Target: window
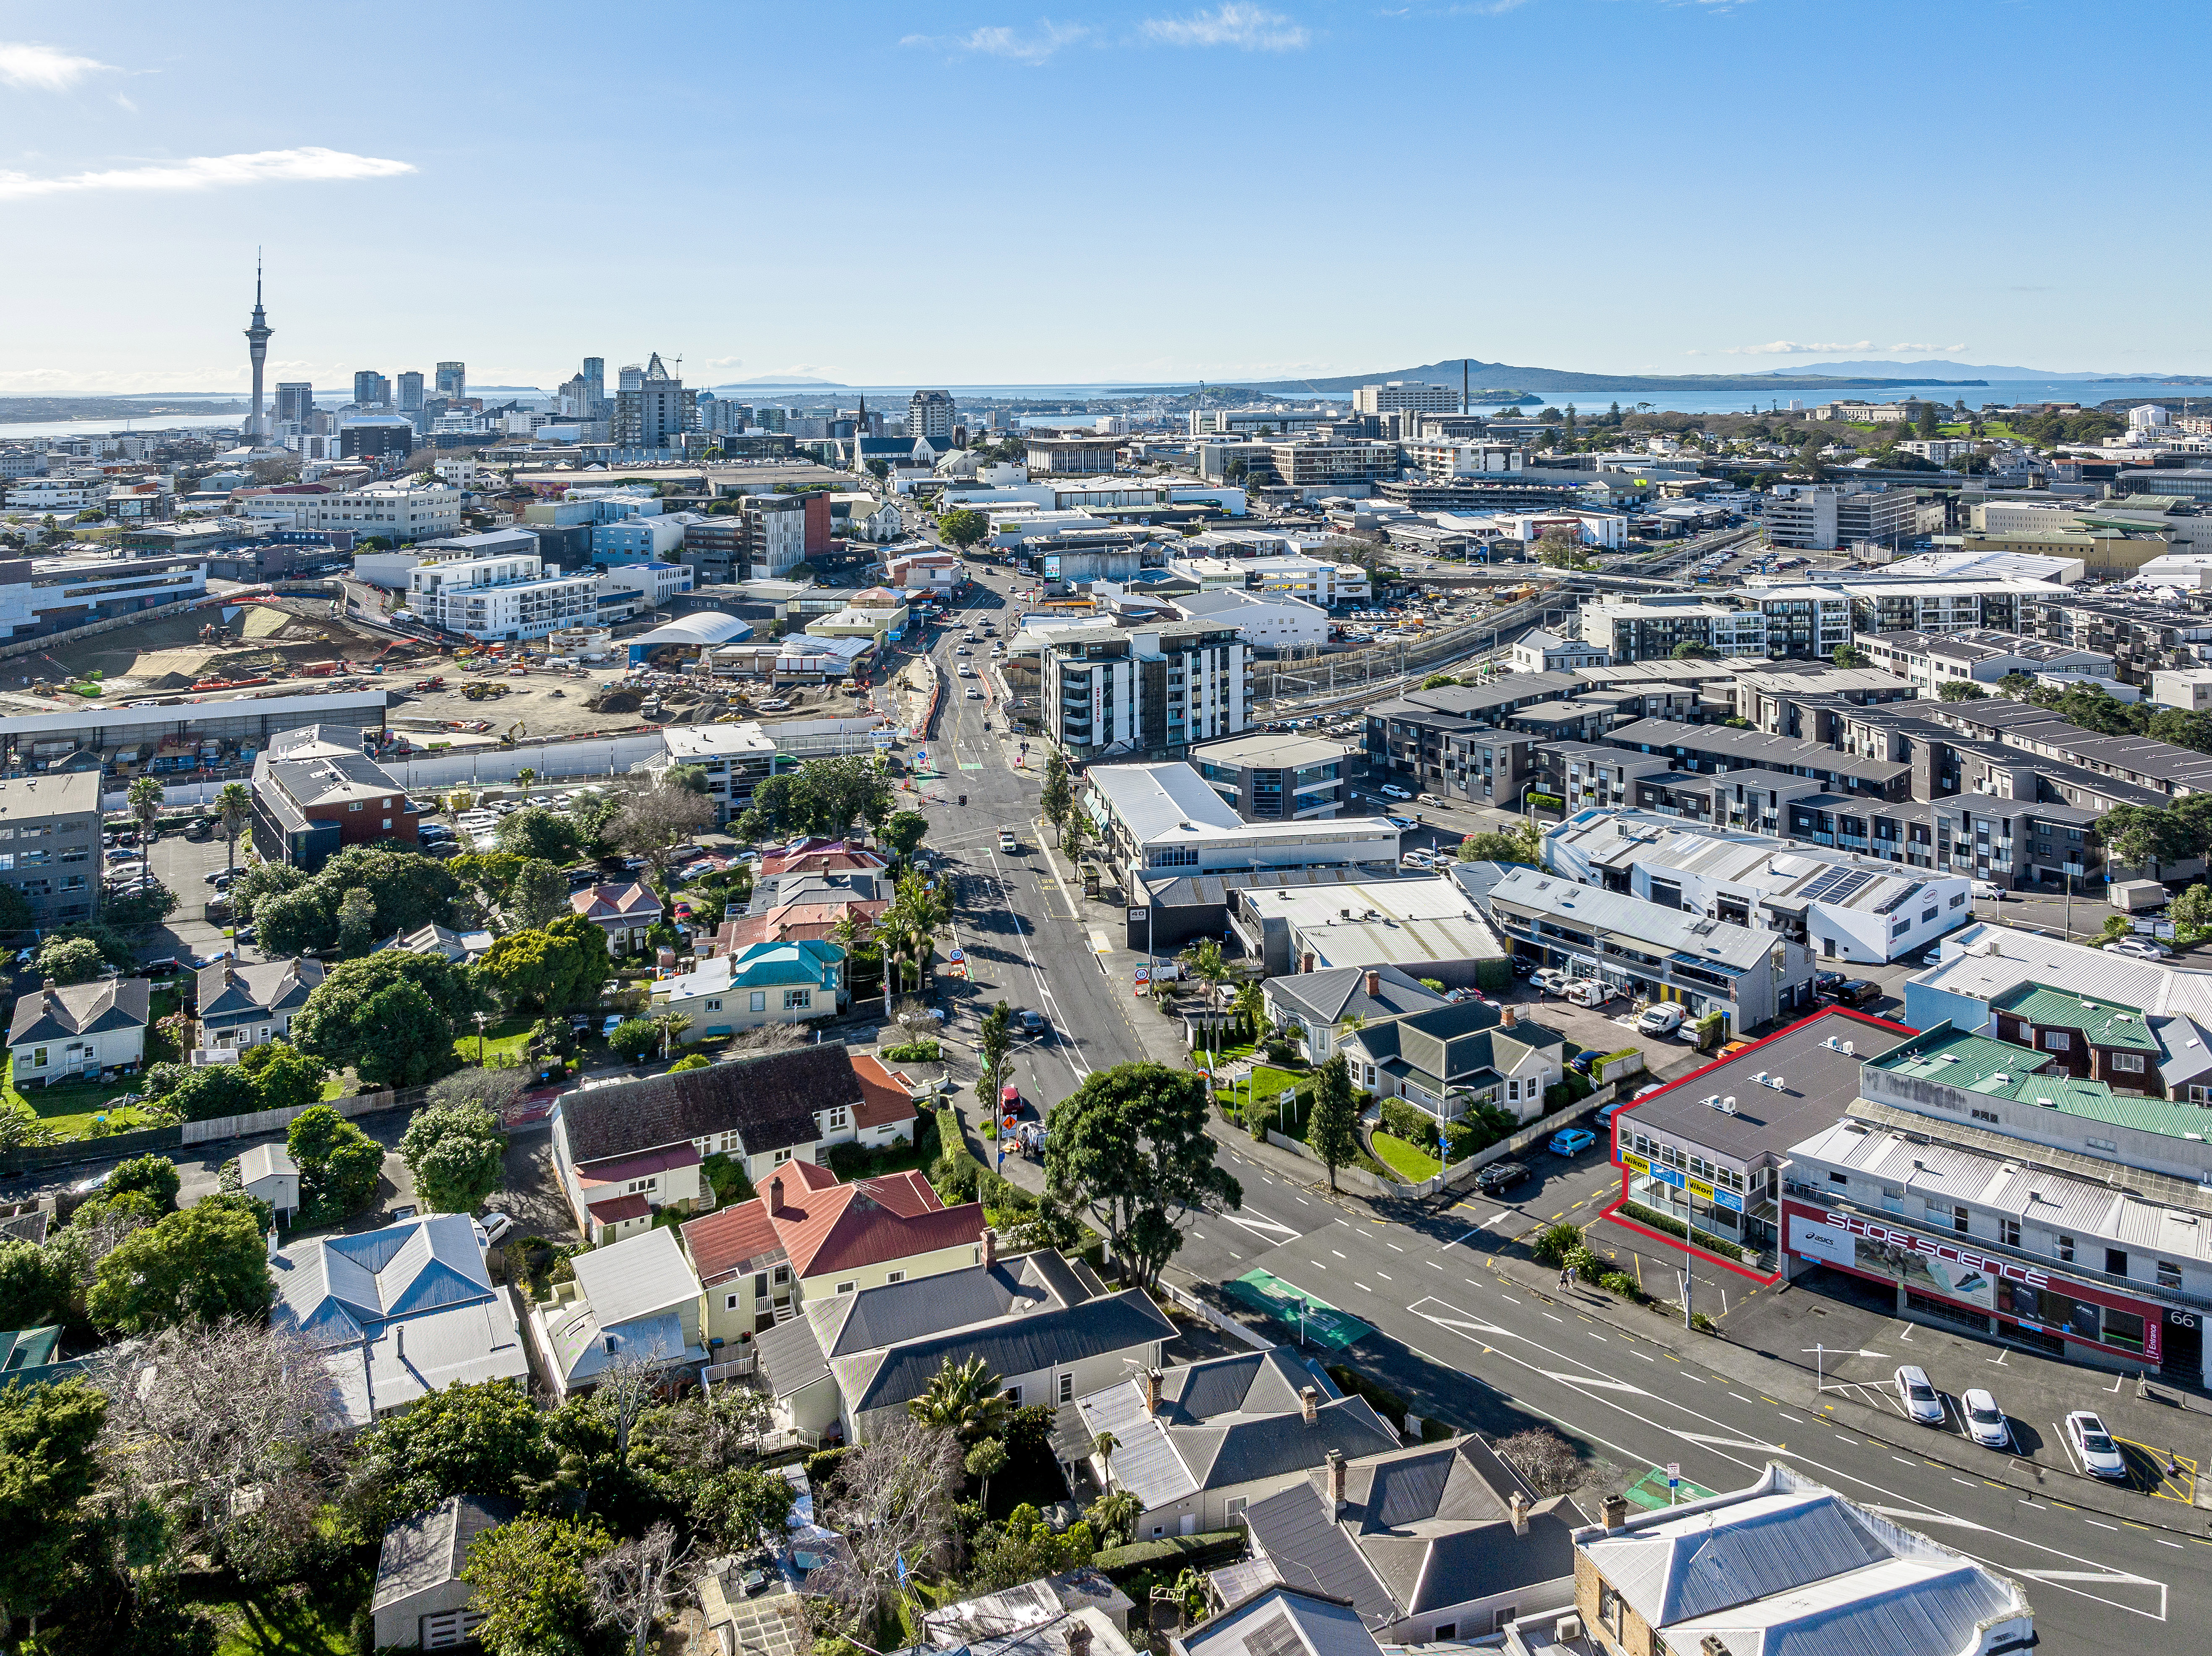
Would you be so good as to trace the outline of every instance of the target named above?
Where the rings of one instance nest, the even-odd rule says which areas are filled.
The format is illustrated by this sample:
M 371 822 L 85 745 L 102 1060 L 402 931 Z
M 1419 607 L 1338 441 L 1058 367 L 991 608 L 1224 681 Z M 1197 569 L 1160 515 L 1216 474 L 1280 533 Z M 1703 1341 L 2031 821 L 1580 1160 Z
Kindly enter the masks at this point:
M 348 807 L 349 812 L 359 812 L 364 809 L 364 802 L 359 801 L 355 801 L 349 804 Z
M 2182 1286 L 2181 1268 L 2178 1263 L 2160 1259 L 2156 1264 L 2157 1285 L 2161 1289 L 2178 1289 Z
M 842 1128 L 848 1125 L 848 1107 L 841 1104 L 823 1113 L 826 1119 L 826 1127 L 830 1129 Z
M 839 1295 L 853 1294 L 856 1289 L 856 1283 L 852 1280 L 836 1284 L 836 1292 Z
M 1023 1388 L 1018 1384 L 1006 1388 L 1003 1396 L 1011 1406 L 1017 1410 L 1023 1406 Z
M 2057 1258 L 2063 1263 L 2073 1263 L 2075 1258 L 2075 1240 L 2071 1235 L 2058 1234 L 2054 1236 L 2054 1247 Z
M 766 992 L 763 991 L 755 991 L 750 993 L 750 1010 L 753 1012 L 763 1012 L 766 1010 Z
M 2001 1240 L 2005 1245 L 2014 1247 L 2021 1247 L 2021 1228 L 2018 1220 L 2008 1217 L 2001 1220 L 1999 1228 Z
M 2000 1118 L 1995 1111 L 1975 1107 L 1971 1112 L 1972 1119 L 1994 1124 L 1998 1123 Z
M 811 1009 L 811 989 L 787 989 L 783 992 L 782 1010 L 800 1010 Z
M 1071 1404 L 1073 1400 L 1073 1387 L 1074 1377 L 1072 1373 L 1062 1373 L 1057 1376 L 1057 1404 Z
M 1954 1230 L 1958 1234 L 1967 1234 L 1969 1230 L 1969 1211 L 1966 1207 L 1954 1205 L 1952 1210 Z
M 381 825 L 382 828 L 387 830 L 392 829 L 393 823 L 393 819 L 386 817 L 382 819 Z
M 730 1292 L 726 1295 L 726 1310 L 735 1311 L 739 1309 L 743 1295 L 737 1292 Z
M 1437 1624 L 1433 1636 L 1434 1640 L 1440 1641 L 1452 1640 L 1456 1636 L 1456 1623 L 1453 1622 Z
M 34 1048 L 33 1061 L 33 1067 L 46 1067 L 49 1062 L 49 1049 L 44 1046 Z
M 2043 1045 L 2045 1050 L 2055 1052 L 2064 1052 L 2069 1049 L 2070 1037 L 2067 1032 L 2056 1030 L 2047 1030 L 2043 1033 Z
M 717 1011 L 722 1010 L 722 1001 L 718 998 L 707 999 L 704 1003 L 704 1010 Z
M 2111 1070 L 2118 1072 L 2141 1073 L 2144 1068 L 2144 1058 L 2140 1052 L 2114 1052 L 2108 1055 Z
M 1243 1518 L 1248 1505 L 1248 1497 L 1240 1495 L 1229 1498 L 1224 1507 L 1225 1516 L 1231 1520 Z
M 896 1284 L 905 1281 L 907 1273 L 902 1271 L 893 1271 L 887 1273 L 886 1279 L 887 1283 Z
M 2124 1277 L 2129 1275 L 2129 1265 L 2128 1255 L 2124 1250 L 2107 1247 L 2106 1251 L 2105 1270 L 2107 1275 Z

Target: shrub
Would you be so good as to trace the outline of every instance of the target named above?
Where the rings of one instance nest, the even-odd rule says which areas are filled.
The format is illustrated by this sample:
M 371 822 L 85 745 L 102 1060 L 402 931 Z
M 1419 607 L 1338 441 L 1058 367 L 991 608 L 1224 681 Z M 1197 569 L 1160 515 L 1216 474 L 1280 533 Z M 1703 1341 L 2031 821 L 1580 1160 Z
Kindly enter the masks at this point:
M 1692 1230 L 1680 1221 L 1635 1202 L 1622 1202 L 1619 1212 L 1636 1222 L 1677 1238 L 1687 1237 L 1697 1246 L 1725 1258 L 1741 1260 L 1744 1252 L 1739 1244 L 1700 1229 Z
M 702 1054 L 693 1053 L 682 1058 L 671 1065 L 667 1073 L 675 1073 L 711 1067 L 712 1060 Z
M 1564 1265 L 1583 1281 L 1602 1282 L 1605 1273 L 1604 1267 L 1599 1257 L 1585 1245 L 1570 1250 Z
M 1269 1064 L 1279 1068 L 1287 1067 L 1299 1061 L 1297 1050 L 1289 1040 L 1281 1036 L 1273 1036 L 1265 1043 L 1264 1052 Z
M 715 1192 L 718 1205 L 726 1206 L 732 1203 L 753 1199 L 755 1191 L 742 1164 L 721 1151 L 706 1156 L 702 1165 L 702 1172 Z
M 1626 1273 L 1613 1271 L 1607 1273 L 1599 1279 L 1599 1285 L 1607 1291 L 1632 1301 L 1640 1300 L 1644 1297 L 1643 1292 L 1633 1277 Z
M 1426 1149 L 1436 1143 L 1437 1124 L 1432 1117 L 1399 1099 L 1390 1098 L 1383 1101 L 1380 1112 L 1382 1125 L 1386 1131 L 1412 1144 Z
M 892 1062 L 913 1062 L 933 1063 L 940 1061 L 940 1048 L 939 1041 L 933 1038 L 920 1038 L 880 1049 L 879 1057 Z
M 1363 1397 L 1377 1411 L 1401 1428 L 1412 1414 L 1407 1400 L 1345 1364 L 1325 1365 L 1328 1377 L 1345 1394 Z
M 1575 1225 L 1562 1222 L 1551 1225 L 1540 1233 L 1530 1245 L 1532 1255 L 1538 1262 L 1556 1269 L 1564 1267 L 1570 1253 L 1583 1246 L 1582 1234 Z
M 1246 1541 L 1245 1531 L 1238 1530 L 1170 1537 L 1097 1551 L 1091 1560 L 1091 1567 L 1112 1577 L 1119 1577 L 1166 1561 L 1186 1561 L 1194 1568 L 1203 1556 L 1218 1553 L 1224 1560 L 1243 1550 Z

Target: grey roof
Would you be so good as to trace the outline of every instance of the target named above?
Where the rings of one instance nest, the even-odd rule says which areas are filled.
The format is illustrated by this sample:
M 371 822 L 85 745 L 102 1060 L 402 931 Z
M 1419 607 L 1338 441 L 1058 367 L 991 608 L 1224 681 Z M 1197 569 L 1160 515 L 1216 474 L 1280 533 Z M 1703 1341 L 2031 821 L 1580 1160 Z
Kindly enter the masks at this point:
M 990 1370 L 1001 1375 L 1017 1375 L 1064 1368 L 1096 1356 L 1158 1344 L 1175 1337 L 1174 1325 L 1140 1288 L 1063 1307 L 1017 1313 L 995 1322 L 905 1343 L 884 1351 L 832 1358 L 831 1369 L 855 1416 L 904 1402 L 921 1394 L 947 1360 L 981 1356 Z
M 11 1019 L 9 1046 L 145 1026 L 149 1020 L 151 984 L 146 978 L 103 978 L 91 982 L 28 992 L 17 998 Z
M 102 778 L 99 770 L 54 773 L 0 783 L 0 823 L 39 821 L 62 815 L 98 814 L 100 804 Z
M 1610 745 L 1646 751 L 1718 756 L 1731 767 L 1758 767 L 1786 771 L 1803 770 L 1848 777 L 1885 786 L 1911 774 L 1910 764 L 1851 755 L 1820 743 L 1756 731 L 1709 725 L 1693 726 L 1667 719 L 1646 719 L 1613 728 L 1602 739 Z
M 613 1244 L 575 1255 L 572 1262 L 574 1278 L 603 1325 L 610 1328 L 696 1299 L 700 1290 L 699 1282 L 672 1228 L 657 1227 Z
M 1857 1095 L 1860 1068 L 1912 1039 L 1910 1032 L 1869 1016 L 1832 1006 L 1717 1065 L 1705 1067 L 1624 1108 L 1622 1119 L 1650 1133 L 1688 1139 L 1747 1163 L 1760 1155 L 1782 1156 L 1800 1142 L 1838 1120 Z M 1733 1115 L 1703 1104 L 1706 1097 L 1735 1098 Z M 1783 1080 L 1784 1089 L 1760 1084 L 1753 1078 L 1762 1071 Z M 1841 1051 L 1842 1042 L 1850 1042 L 1855 1052 Z
M 819 1136 L 814 1112 L 861 1102 L 860 1084 L 843 1043 L 824 1042 L 682 1073 L 645 1078 L 623 1086 L 566 1093 L 556 1107 L 556 1120 L 574 1163 L 586 1164 L 736 1131 L 751 1156 L 811 1143 Z
M 1057 1308 L 1081 1302 L 1092 1296 L 1057 1254 L 1042 1251 L 1007 1260 L 865 1289 L 809 1302 L 805 1310 L 824 1353 L 831 1356 L 851 1356 L 1006 1316 L 1018 1304 Z
M 1335 1599 L 1277 1584 L 1170 1641 L 1175 1656 L 1377 1656 L 1378 1646 L 1352 1606 Z
M 1578 930 L 1613 932 L 1646 943 L 1662 954 L 1684 957 L 1695 965 L 1727 967 L 1743 973 L 1764 967 L 1781 941 L 1775 934 L 1709 919 L 1624 894 L 1588 886 L 1534 869 L 1516 869 L 1496 883 L 1490 894 L 1490 902 L 1571 921 Z
M 378 1332 L 389 1320 L 495 1297 L 471 1219 L 467 1215 L 433 1215 L 352 1234 L 311 1238 L 277 1250 L 270 1259 L 278 1302 L 273 1315 L 295 1325 L 310 1342 L 319 1345 L 351 1343 Z
M 251 1146 L 239 1156 L 239 1175 L 241 1185 L 249 1190 L 256 1184 L 271 1176 L 298 1177 L 298 1169 L 283 1143 L 271 1141 Z
M 1378 1065 L 1390 1065 L 1395 1073 L 1413 1075 L 1435 1092 L 1448 1085 L 1462 1085 L 1486 1072 L 1513 1068 L 1528 1052 L 1563 1044 L 1560 1033 L 1518 1016 L 1509 1028 L 1499 1006 L 1470 999 L 1371 1023 L 1346 1040 L 1346 1046 L 1358 1046 Z
M 199 969 L 195 980 L 198 1016 L 204 1022 L 250 1017 L 298 1010 L 326 975 L 324 963 L 308 957 L 286 958 L 242 964 L 228 958 L 216 961 Z
M 376 1575 L 373 1608 L 381 1609 L 458 1580 L 471 1544 L 479 1536 L 512 1519 L 520 1509 L 515 1501 L 495 1496 L 451 1495 L 435 1507 L 392 1526 L 384 1535 Z
M 1418 980 L 1396 967 L 1385 965 L 1373 969 L 1378 986 L 1372 995 L 1366 989 L 1367 969 L 1349 966 L 1312 973 L 1280 975 L 1267 980 L 1267 995 L 1279 1004 L 1310 1021 L 1331 1027 L 1349 1014 L 1370 1019 L 1395 1016 L 1445 1004 L 1443 998 L 1424 987 Z
M 754 1347 L 757 1368 L 771 1396 L 781 1400 L 829 1377 L 830 1369 L 811 1322 L 802 1314 L 787 1319 L 754 1335 Z
M 1346 757 L 1356 749 L 1353 743 L 1323 739 L 1292 732 L 1250 731 L 1195 746 L 1188 750 L 1191 762 L 1257 768 L 1292 768 L 1328 763 Z

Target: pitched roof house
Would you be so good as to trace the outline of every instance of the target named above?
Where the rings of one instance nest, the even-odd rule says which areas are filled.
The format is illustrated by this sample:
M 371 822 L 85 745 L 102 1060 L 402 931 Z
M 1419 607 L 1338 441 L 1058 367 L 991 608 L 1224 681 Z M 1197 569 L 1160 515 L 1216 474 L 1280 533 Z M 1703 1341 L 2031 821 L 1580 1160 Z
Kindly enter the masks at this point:
M 1544 1091 L 1564 1074 L 1563 1038 L 1559 1033 L 1522 1018 L 1517 1007 L 1470 1000 L 1386 1019 L 1346 1035 L 1341 1042 L 1357 1086 L 1403 1099 L 1442 1120 L 1455 1120 L 1476 1103 L 1503 1107 L 1525 1123 L 1542 1113 Z
M 489 930 L 461 931 L 432 923 L 404 934 L 398 933 L 377 946 L 379 950 L 395 948 L 414 954 L 439 954 L 455 965 L 471 965 L 489 950 L 495 938 Z
M 642 882 L 599 884 L 569 895 L 572 911 L 605 931 L 610 952 L 619 955 L 644 947 L 646 932 L 663 917 L 660 900 Z
M 1485 1636 L 1525 1609 L 1564 1604 L 1571 1596 L 1576 1569 L 1573 1533 L 1580 1515 L 1564 1495 L 1537 1502 L 1521 1477 L 1478 1438 L 1468 1436 L 1352 1460 L 1333 1455 L 1320 1471 L 1249 1508 L 1247 1518 L 1255 1556 L 1267 1561 L 1278 1580 L 1349 1602 L 1375 1638 L 1385 1643 L 1423 1643 Z
M 651 987 L 653 1009 L 688 1015 L 701 1034 L 722 1034 L 771 1022 L 794 1022 L 835 1015 L 843 997 L 845 949 L 832 942 L 810 940 L 755 944 L 703 961 L 691 972 L 659 980 Z
M 509 1520 L 520 1510 L 516 1503 L 499 1497 L 458 1495 L 387 1529 L 383 1538 L 372 1603 L 375 1648 L 404 1647 L 442 1648 L 461 1645 L 485 1617 L 472 1606 L 472 1588 L 461 1577 L 471 1544 L 480 1536 Z
M 879 853 L 841 841 L 809 837 L 764 853 L 757 872 L 763 878 L 793 873 L 830 873 L 883 870 L 888 866 L 887 860 Z
M 1197 1532 L 1212 1532 L 1238 1522 L 1250 1503 L 1305 1477 L 1334 1453 L 1354 1459 L 1398 1448 L 1401 1439 L 1364 1398 L 1342 1397 L 1319 1367 L 1309 1367 L 1284 1348 L 1274 1347 L 1121 1379 L 1097 1393 L 1077 1398 L 1075 1407 L 1088 1436 L 1110 1432 L 1118 1445 L 1105 1460 L 1103 1483 L 1134 1493 L 1143 1506 L 1132 1535 L 1138 1540 L 1183 1532 L 1189 1519 Z
M 19 1089 L 35 1080 L 45 1085 L 99 1075 L 102 1071 L 134 1069 L 143 1059 L 151 987 L 149 979 L 135 977 L 103 979 L 62 988 L 48 979 L 40 991 L 21 995 L 15 1003 L 9 1040 L 15 1083 Z
M 530 1335 L 557 1398 L 599 1382 L 610 1364 L 624 1358 L 641 1359 L 664 1368 L 704 1364 L 707 1356 L 700 1331 L 698 1279 L 671 1229 L 657 1228 L 574 1257 L 572 1281 L 554 1284 L 547 1300 L 531 1303 Z
M 199 969 L 195 982 L 199 1047 L 204 1050 L 241 1049 L 278 1037 L 288 1037 L 293 1020 L 325 975 L 324 963 L 310 958 L 296 957 L 242 964 L 227 956 Z
M 271 1321 L 297 1329 L 308 1344 L 322 1351 L 348 1423 L 362 1426 L 448 1385 L 507 1378 L 527 1381 L 530 1365 L 507 1294 L 490 1283 L 476 1224 L 467 1215 L 433 1215 L 358 1234 L 306 1239 L 273 1252 L 269 1263 L 277 1296 Z
M 824 1166 L 793 1160 L 769 1175 L 759 1197 L 684 1224 L 681 1236 L 706 1289 L 708 1337 L 734 1345 L 790 1315 L 809 1297 L 856 1292 L 858 1288 L 933 1276 L 978 1263 L 986 1222 L 980 1203 L 946 1208 L 923 1175 L 913 1171 L 842 1184 Z
M 1345 1034 L 1344 1021 L 1354 1016 L 1368 1023 L 1447 1004 L 1446 999 L 1396 966 L 1383 965 L 1376 968 L 1341 967 L 1317 972 L 1284 974 L 1267 979 L 1261 986 L 1269 1019 L 1277 1028 L 1296 1022 L 1305 1031 L 1302 1043 L 1310 1062 L 1318 1064 L 1332 1055 Z
M 813 1161 L 823 1145 L 852 1139 L 863 1089 L 842 1043 L 821 1043 L 690 1071 L 570 1092 L 557 1101 L 550 1120 L 556 1167 L 580 1226 L 593 1241 L 610 1240 L 644 1223 L 660 1208 L 693 1209 L 713 1199 L 699 1173 L 705 1156 L 721 1153 L 740 1162 L 756 1186 L 775 1168 L 793 1158 Z

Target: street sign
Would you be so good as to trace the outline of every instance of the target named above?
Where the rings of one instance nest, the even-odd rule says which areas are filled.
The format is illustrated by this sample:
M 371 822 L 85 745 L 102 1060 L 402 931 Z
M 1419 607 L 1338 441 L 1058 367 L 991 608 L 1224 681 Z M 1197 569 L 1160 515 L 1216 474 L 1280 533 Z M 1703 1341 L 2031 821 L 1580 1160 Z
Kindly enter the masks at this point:
M 1286 1108 L 1295 1103 L 1297 1095 L 1296 1088 L 1283 1089 L 1279 1097 L 1279 1107 Z
M 1668 1463 L 1667 1466 L 1667 1481 L 1670 1490 L 1678 1488 L 1680 1481 L 1680 1470 L 1679 1463 Z

